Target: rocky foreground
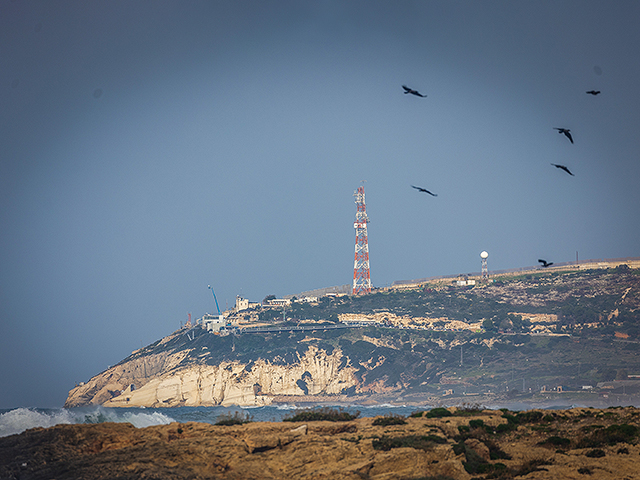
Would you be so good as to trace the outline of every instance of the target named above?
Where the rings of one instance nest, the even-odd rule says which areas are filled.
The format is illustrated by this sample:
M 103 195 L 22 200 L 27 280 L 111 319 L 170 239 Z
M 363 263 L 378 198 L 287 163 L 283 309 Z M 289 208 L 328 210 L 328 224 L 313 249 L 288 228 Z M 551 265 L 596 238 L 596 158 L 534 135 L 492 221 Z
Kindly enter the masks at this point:
M 557 479 L 640 479 L 640 410 L 630 407 L 601 410 L 585 408 L 559 411 L 537 410 L 518 413 L 498 410 L 460 409 L 434 409 L 428 416 L 363 418 L 339 422 L 322 421 L 265 423 L 219 426 L 200 423 L 177 423 L 138 429 L 129 424 L 60 425 L 46 429 L 38 428 L 0 439 L 0 479 L 7 479 L 235 479 L 473 479 L 496 478 Z

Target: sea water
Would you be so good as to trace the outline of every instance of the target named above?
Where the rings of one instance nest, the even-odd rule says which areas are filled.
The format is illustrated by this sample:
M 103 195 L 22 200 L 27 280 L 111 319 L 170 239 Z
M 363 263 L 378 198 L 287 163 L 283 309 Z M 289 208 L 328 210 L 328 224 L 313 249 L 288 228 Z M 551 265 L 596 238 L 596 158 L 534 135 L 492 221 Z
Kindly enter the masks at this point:
M 35 427 L 49 427 L 60 424 L 81 424 L 111 422 L 129 423 L 138 428 L 175 422 L 184 423 L 193 421 L 214 424 L 221 418 L 238 414 L 256 422 L 279 422 L 288 416 L 294 415 L 296 411 L 306 408 L 293 405 L 279 405 L 277 406 L 249 407 L 188 407 L 166 408 L 109 408 L 100 406 L 73 408 L 28 408 L 0 409 L 0 437 L 16 434 Z M 406 416 L 418 410 L 430 410 L 430 406 L 422 407 L 384 404 L 372 406 L 338 406 L 324 405 L 320 407 L 340 408 L 349 413 L 354 414 L 358 412 L 360 417 L 372 417 L 391 414 Z

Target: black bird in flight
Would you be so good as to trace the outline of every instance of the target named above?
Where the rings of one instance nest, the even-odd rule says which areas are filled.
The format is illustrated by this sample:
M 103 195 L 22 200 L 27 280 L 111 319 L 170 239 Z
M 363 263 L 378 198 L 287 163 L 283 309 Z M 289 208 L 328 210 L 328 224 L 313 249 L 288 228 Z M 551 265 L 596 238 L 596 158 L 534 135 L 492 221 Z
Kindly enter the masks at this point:
M 555 166 L 555 167 L 563 170 L 569 174 L 569 175 L 574 176 L 574 175 L 566 166 L 562 165 L 555 164 L 551 163 L 551 165 Z
M 412 185 L 411 184 L 412 188 L 419 190 L 421 192 L 423 192 L 433 196 L 437 196 L 437 194 L 435 194 L 423 188 L 419 187 L 417 187 Z
M 594 96 L 595 96 L 601 93 L 600 91 L 591 90 L 589 91 L 585 92 Z
M 542 267 L 548 267 L 554 264 L 552 263 L 554 262 L 547 262 L 546 260 L 542 259 L 538 259 L 538 262 L 542 263 Z
M 569 129 L 561 128 L 554 127 L 554 129 L 558 130 L 560 134 L 564 134 L 571 142 L 572 144 L 574 143 Z
M 405 91 L 404 90 L 404 94 L 410 94 L 424 98 L 425 98 L 428 96 L 420 94 L 417 90 L 414 90 L 404 85 L 402 85 L 402 87 Z

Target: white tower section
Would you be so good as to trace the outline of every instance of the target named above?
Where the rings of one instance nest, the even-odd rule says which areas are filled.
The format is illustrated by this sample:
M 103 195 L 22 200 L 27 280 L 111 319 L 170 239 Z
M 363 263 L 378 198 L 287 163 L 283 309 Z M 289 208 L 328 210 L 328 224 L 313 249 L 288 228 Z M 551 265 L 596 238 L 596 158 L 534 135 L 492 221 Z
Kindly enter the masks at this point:
M 488 281 L 488 272 L 487 259 L 489 255 L 486 251 L 482 251 L 480 255 L 482 263 L 482 265 L 481 276 L 483 281 Z

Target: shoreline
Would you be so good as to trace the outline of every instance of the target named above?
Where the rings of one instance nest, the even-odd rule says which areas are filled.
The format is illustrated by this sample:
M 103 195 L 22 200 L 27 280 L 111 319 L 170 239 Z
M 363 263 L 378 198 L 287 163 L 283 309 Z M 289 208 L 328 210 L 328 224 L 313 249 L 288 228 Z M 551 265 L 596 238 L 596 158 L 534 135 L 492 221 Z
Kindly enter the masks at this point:
M 281 479 L 302 478 L 358 480 L 387 480 L 391 478 L 439 478 L 469 480 L 476 478 L 511 478 L 523 476 L 536 479 L 579 478 L 587 474 L 599 479 L 636 478 L 640 433 L 640 408 L 619 408 L 611 409 L 576 408 L 565 410 L 532 410 L 527 412 L 469 409 L 439 409 L 430 415 L 364 417 L 345 421 L 254 422 L 225 426 L 194 422 L 169 424 L 138 428 L 125 423 L 74 424 L 32 429 L 19 434 L 0 438 L 0 478 L 43 478 L 96 480 L 105 478 L 238 479 Z

